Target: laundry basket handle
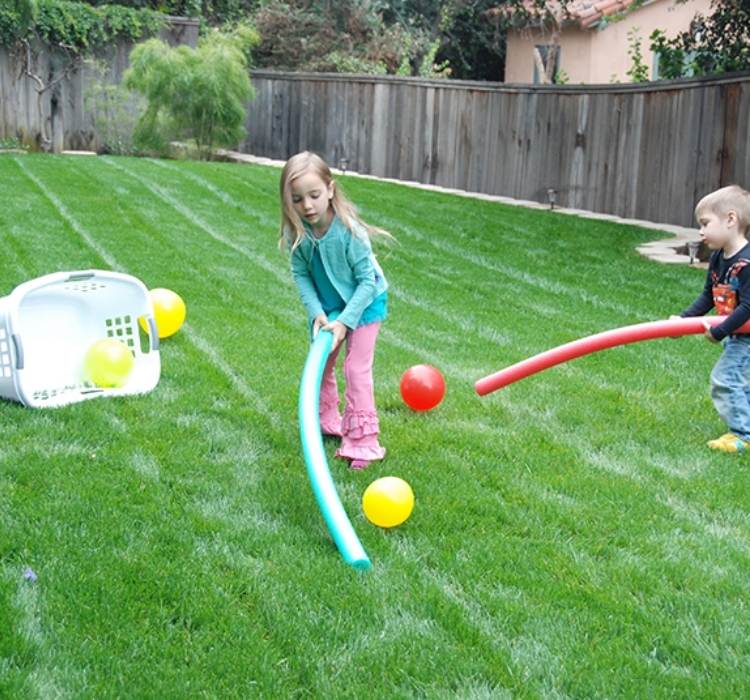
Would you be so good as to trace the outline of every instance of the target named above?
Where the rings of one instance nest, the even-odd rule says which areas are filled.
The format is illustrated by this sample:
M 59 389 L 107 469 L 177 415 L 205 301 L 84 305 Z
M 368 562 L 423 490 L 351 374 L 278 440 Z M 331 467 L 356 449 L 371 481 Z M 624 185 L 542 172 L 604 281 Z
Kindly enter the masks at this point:
M 95 276 L 95 272 L 84 272 L 80 273 L 74 273 L 69 275 L 67 282 L 74 282 L 89 279 Z
M 159 349 L 159 337 L 156 322 L 153 316 L 148 316 L 147 320 L 149 327 L 149 332 L 151 344 L 151 351 L 155 351 Z
M 23 347 L 21 342 L 21 338 L 19 334 L 12 334 L 11 337 L 15 350 L 16 362 L 16 369 L 20 370 L 24 368 L 24 360 Z

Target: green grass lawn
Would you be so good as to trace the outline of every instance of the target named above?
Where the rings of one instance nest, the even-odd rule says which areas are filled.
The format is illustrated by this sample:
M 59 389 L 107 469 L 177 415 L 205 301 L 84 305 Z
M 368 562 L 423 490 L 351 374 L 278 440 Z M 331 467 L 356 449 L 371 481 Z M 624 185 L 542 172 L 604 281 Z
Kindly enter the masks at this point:
M 367 220 L 390 229 L 400 244 L 377 249 L 391 285 L 390 316 L 380 336 L 374 373 L 386 461 L 358 474 L 332 458 L 335 442 L 325 442 L 340 495 L 374 567 L 366 573 L 347 568 L 333 546 L 312 495 L 301 454 L 296 416 L 297 389 L 307 351 L 305 318 L 284 257 L 276 248 L 279 170 L 261 167 L 129 159 L 0 155 L 0 296 L 27 279 L 58 270 L 113 268 L 180 292 L 189 307 L 184 330 L 162 344 L 162 378 L 156 390 L 146 396 L 90 401 L 55 410 L 34 410 L 0 401 L 0 698 L 350 697 L 354 698 L 637 697 L 747 697 L 750 693 L 750 517 L 750 472 L 747 459 L 709 453 L 704 442 L 725 432 L 707 397 L 708 374 L 719 350 L 699 337 L 648 342 L 608 351 L 549 370 L 482 399 L 472 392 L 475 379 L 546 348 L 601 330 L 667 316 L 685 307 L 702 286 L 703 272 L 646 261 L 633 250 L 655 232 L 345 177 L 342 183 Z M 416 511 L 403 527 L 384 532 L 365 522 L 360 496 L 372 479 L 391 474 L 407 479 L 416 493 Z M 420 361 L 440 367 L 449 385 L 446 400 L 436 411 L 415 415 L 403 405 L 397 388 L 401 372 Z M 36 582 L 23 579 L 28 566 L 39 576 Z

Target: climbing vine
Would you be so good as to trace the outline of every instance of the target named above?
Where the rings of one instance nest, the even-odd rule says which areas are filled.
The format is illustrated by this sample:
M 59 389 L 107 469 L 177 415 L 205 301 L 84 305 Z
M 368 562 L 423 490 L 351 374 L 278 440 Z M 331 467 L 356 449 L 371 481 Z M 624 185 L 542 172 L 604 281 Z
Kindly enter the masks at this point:
M 103 5 L 96 7 L 83 3 L 64 0 L 12 0 L 0 6 L 0 46 L 12 47 L 36 37 L 49 47 L 62 48 L 77 55 L 86 55 L 119 39 L 129 40 L 134 42 L 156 33 L 164 24 L 164 16 L 151 10 L 131 8 L 119 5 Z

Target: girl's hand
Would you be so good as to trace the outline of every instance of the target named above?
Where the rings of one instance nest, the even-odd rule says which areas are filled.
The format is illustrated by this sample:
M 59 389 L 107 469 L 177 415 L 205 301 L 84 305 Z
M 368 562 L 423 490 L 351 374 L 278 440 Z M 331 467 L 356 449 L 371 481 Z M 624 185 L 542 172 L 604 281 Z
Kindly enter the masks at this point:
M 344 324 L 336 320 L 323 326 L 322 330 L 330 331 L 333 335 L 333 342 L 332 351 L 336 349 L 341 342 L 346 336 L 348 328 Z
M 711 332 L 711 327 L 712 327 L 709 323 L 704 321 L 703 325 L 705 329 L 705 335 L 707 339 L 714 343 L 719 343 L 720 341 L 715 338 Z
M 315 317 L 313 325 L 313 339 L 317 336 L 318 331 L 324 326 L 328 325 L 328 320 L 326 314 L 320 314 Z

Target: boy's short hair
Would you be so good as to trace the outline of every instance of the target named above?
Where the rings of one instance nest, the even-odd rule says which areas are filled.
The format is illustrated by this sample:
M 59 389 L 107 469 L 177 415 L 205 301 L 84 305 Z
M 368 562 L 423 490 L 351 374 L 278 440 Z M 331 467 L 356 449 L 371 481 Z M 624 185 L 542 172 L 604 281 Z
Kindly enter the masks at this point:
M 731 210 L 736 213 L 740 231 L 747 237 L 750 230 L 750 192 L 737 185 L 730 185 L 714 191 L 704 196 L 697 204 L 695 208 L 695 218 L 700 219 L 701 212 L 709 211 L 719 216 L 726 216 Z

